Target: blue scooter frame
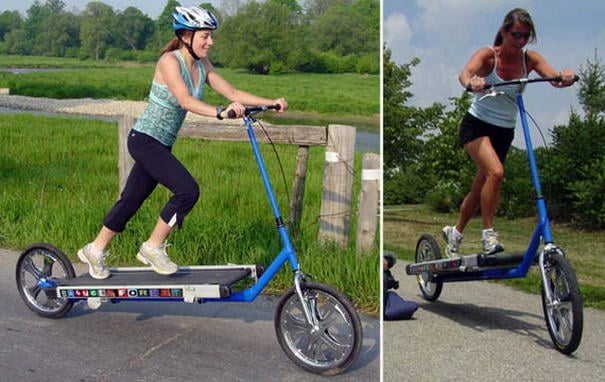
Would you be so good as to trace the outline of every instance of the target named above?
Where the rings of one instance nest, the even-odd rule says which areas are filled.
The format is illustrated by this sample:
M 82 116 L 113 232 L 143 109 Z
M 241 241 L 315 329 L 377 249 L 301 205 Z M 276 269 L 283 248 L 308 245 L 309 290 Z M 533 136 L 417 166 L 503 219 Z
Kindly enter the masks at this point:
M 562 249 L 554 245 L 546 204 L 543 196 L 522 94 L 526 85 L 534 82 L 561 81 L 560 77 L 520 79 L 485 86 L 492 90 L 484 96 L 509 96 L 496 90 L 498 86 L 519 85 L 519 90 L 516 99 L 522 126 L 532 180 L 536 195 L 536 204 L 538 221 L 524 254 L 474 254 L 451 259 L 443 259 L 437 241 L 429 234 L 422 235 L 418 241 L 416 249 L 416 263 L 407 265 L 406 273 L 416 275 L 423 297 L 430 301 L 435 301 L 441 293 L 444 282 L 522 278 L 526 276 L 531 266 L 538 264 L 542 281 L 542 299 L 545 317 L 551 338 L 557 349 L 565 354 L 569 354 L 576 350 L 580 343 L 583 327 L 582 300 L 575 273 L 566 258 Z M 538 251 L 542 243 L 544 249 Z
M 309 281 L 302 271 L 286 227 L 283 221 L 257 141 L 253 127 L 254 114 L 271 109 L 279 109 L 279 105 L 247 107 L 243 119 L 253 151 L 277 226 L 282 245 L 280 252 L 266 269 L 256 265 L 200 266 L 179 267 L 177 274 L 169 276 L 158 275 L 148 267 L 110 268 L 111 277 L 103 280 L 92 279 L 88 274 L 77 276 L 67 256 L 56 247 L 43 243 L 32 245 L 22 253 L 17 263 L 16 280 L 19 292 L 28 308 L 40 315 L 49 318 L 59 318 L 67 313 L 76 301 L 86 300 L 91 308 L 95 309 L 105 302 L 138 301 L 227 302 L 253 302 L 285 263 L 289 262 L 294 278 L 294 286 L 281 297 L 275 309 L 274 326 L 280 346 L 292 361 L 307 371 L 324 375 L 332 375 L 340 373 L 352 365 L 361 350 L 363 334 L 360 319 L 352 304 L 342 293 L 327 285 Z M 254 278 L 254 284 L 241 290 L 232 290 L 231 286 L 247 278 Z M 229 118 L 235 117 L 230 111 Z

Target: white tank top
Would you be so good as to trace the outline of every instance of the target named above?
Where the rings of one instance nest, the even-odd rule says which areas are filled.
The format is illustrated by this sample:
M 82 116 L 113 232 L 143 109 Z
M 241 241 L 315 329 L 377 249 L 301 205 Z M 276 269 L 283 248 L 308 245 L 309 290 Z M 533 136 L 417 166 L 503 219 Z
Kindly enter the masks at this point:
M 516 102 L 516 96 L 523 89 L 518 85 L 506 85 L 497 88 L 497 92 L 504 92 L 505 94 L 492 97 L 484 97 L 486 93 L 474 93 L 472 103 L 469 109 L 470 114 L 483 121 L 499 127 L 508 128 L 515 128 L 517 118 L 518 110 Z M 497 75 L 497 63 L 498 65 L 497 55 L 493 47 L 489 47 L 494 51 L 494 66 L 492 71 L 485 79 L 486 83 L 490 84 L 506 82 Z M 527 77 L 526 52 L 524 49 L 523 70 L 524 68 L 523 78 Z

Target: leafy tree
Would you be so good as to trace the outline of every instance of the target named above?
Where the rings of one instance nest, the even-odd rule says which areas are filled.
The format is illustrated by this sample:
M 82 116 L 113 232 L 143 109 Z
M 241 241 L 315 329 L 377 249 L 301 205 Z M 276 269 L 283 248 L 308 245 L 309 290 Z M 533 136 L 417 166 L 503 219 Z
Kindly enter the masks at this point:
M 112 40 L 115 27 L 115 13 L 111 7 L 101 2 L 89 2 L 81 15 L 82 21 L 80 35 L 82 46 L 82 50 L 85 55 L 89 57 L 93 57 L 97 60 L 101 58 Z
M 0 44 L 1 49 L 0 52 L 6 54 L 15 54 L 26 55 L 31 54 L 31 45 L 28 43 L 26 31 L 23 29 L 14 29 L 7 33 L 4 37 L 4 43 Z
M 379 46 L 378 33 L 368 33 L 369 27 L 367 19 L 354 9 L 341 3 L 338 3 L 328 8 L 323 14 L 319 16 L 313 21 L 310 29 L 312 39 L 311 44 L 321 51 L 331 51 L 342 56 L 350 54 L 369 52 L 375 52 Z
M 174 32 L 172 28 L 172 15 L 175 11 L 175 7 L 181 6 L 181 3 L 175 0 L 168 0 L 162 12 L 158 18 L 156 22 L 156 31 L 155 44 L 158 49 L 162 47 L 166 44 L 175 36 Z
M 36 0 L 27 11 L 28 16 L 23 24 L 27 38 L 21 45 L 27 47 L 27 53 L 42 55 L 60 56 L 64 56 L 67 49 L 78 45 L 78 21 L 75 15 L 64 11 L 65 5 L 62 0 L 48 0 L 43 4 Z
M 144 49 L 147 42 L 151 36 L 155 31 L 155 23 L 146 15 L 137 8 L 133 7 L 127 7 L 124 11 L 117 14 L 117 19 L 115 31 L 116 39 L 119 47 L 125 49 L 140 50 Z
M 18 11 L 5 11 L 0 14 L 0 41 L 3 41 L 6 34 L 11 31 L 21 28 L 23 21 L 21 16 Z
M 585 113 L 590 120 L 605 112 L 605 67 L 595 54 L 594 60 L 587 60 L 586 64 L 582 66 L 579 72 L 582 79 L 580 83 L 580 89 L 578 93 L 579 99 Z
M 268 1 L 262 4 L 255 1 L 251 1 L 240 9 L 237 14 L 226 19 L 217 34 L 217 42 L 220 38 L 220 42 L 216 48 L 225 64 L 232 68 L 244 68 L 257 73 L 266 74 L 270 72 L 278 72 L 289 69 L 288 62 L 290 54 L 295 51 L 295 47 L 299 46 L 296 40 L 296 34 L 298 19 L 295 13 L 291 11 L 289 7 L 277 1 Z
M 407 164 L 416 161 L 420 152 L 422 144 L 417 138 L 424 132 L 422 128 L 408 123 L 411 115 L 415 112 L 414 108 L 405 105 L 413 94 L 407 90 L 412 84 L 410 77 L 412 68 L 420 63 L 419 59 L 415 58 L 410 63 L 399 65 L 391 61 L 391 51 L 385 47 L 383 54 L 383 136 L 385 171 L 406 169 Z
M 580 79 L 579 100 L 585 112 L 584 118 L 572 110 L 568 124 L 553 127 L 552 136 L 553 146 L 544 167 L 545 176 L 543 182 L 546 190 L 551 190 L 549 203 L 551 214 L 556 218 L 567 221 L 573 220 L 580 225 L 592 228 L 605 228 L 605 194 L 600 191 L 604 186 L 603 168 L 605 161 L 605 118 L 602 101 L 605 96 L 605 70 L 602 62 L 588 60 L 586 65 L 579 71 Z
M 302 8 L 298 2 L 297 0 L 268 0 L 287 7 L 290 11 L 291 12 L 297 14 L 301 14 L 302 12 Z
M 304 9 L 305 13 L 310 20 L 314 19 L 326 12 L 328 8 L 336 4 L 340 3 L 348 5 L 352 3 L 352 0 L 305 0 L 304 5 Z

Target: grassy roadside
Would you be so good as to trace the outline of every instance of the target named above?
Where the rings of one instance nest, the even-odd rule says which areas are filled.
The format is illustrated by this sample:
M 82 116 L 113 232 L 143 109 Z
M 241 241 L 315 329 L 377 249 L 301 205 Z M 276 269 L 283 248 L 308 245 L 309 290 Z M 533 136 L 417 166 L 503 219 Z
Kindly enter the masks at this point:
M 49 242 L 58 246 L 74 260 L 76 250 L 94 237 L 106 212 L 110 209 L 117 197 L 117 149 L 115 124 L 100 121 L 34 116 L 23 114 L 4 114 L 0 120 L 0 140 L 3 144 L 0 161 L 0 247 L 21 250 L 34 242 Z M 280 246 L 274 223 L 248 143 L 217 142 L 180 138 L 173 151 L 190 170 L 201 186 L 202 197 L 186 220 L 184 229 L 176 231 L 171 237 L 170 256 L 179 264 L 269 263 Z M 301 226 L 302 232 L 295 245 L 304 271 L 346 293 L 360 309 L 375 314 L 379 308 L 378 250 L 365 257 L 356 257 L 353 247 L 345 251 L 320 246 L 316 241 L 318 229 L 324 154 L 320 149 L 311 149 L 306 188 L 304 214 Z M 146 238 L 169 194 L 166 190 L 158 188 L 131 222 L 126 230 L 111 244 L 109 264 L 113 266 L 137 264 L 134 256 L 140 242 Z M 287 193 L 274 155 L 269 145 L 262 146 L 282 213 L 287 221 L 288 204 Z M 287 186 L 291 187 L 297 147 L 281 145 L 276 147 L 284 167 Z M 284 268 L 270 284 L 268 291 L 281 292 L 292 285 L 291 273 Z M 359 157 L 355 163 L 359 170 Z
M 592 232 L 580 231 L 566 225 L 553 224 L 552 229 L 556 244 L 564 249 L 577 275 L 584 299 L 584 305 L 601 309 L 605 309 L 605 259 L 602 254 L 601 246 L 605 238 L 605 232 Z M 421 205 L 385 206 L 383 226 L 385 249 L 393 251 L 402 259 L 413 260 L 416 242 L 420 235 L 424 233 L 431 233 L 441 242 L 441 229 L 444 225 L 453 224 L 457 218 L 457 214 L 446 214 L 434 213 L 427 206 Z M 509 220 L 500 217 L 496 222 L 500 236 L 508 251 L 513 252 L 523 252 L 535 227 L 535 219 L 531 218 L 527 219 Z M 510 280 L 501 282 L 531 293 L 540 293 L 540 279 L 537 268 L 533 267 L 526 278 Z M 465 231 L 465 235 L 462 250 L 471 251 L 480 249 L 480 219 L 473 219 Z

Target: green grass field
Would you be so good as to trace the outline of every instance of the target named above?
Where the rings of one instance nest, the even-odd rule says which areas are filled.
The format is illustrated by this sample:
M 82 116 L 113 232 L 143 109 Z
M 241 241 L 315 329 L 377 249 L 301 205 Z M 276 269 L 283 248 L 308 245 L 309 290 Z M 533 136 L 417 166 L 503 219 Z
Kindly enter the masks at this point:
M 291 114 L 297 123 L 347 123 L 355 126 L 379 130 L 380 86 L 378 75 L 340 74 L 291 73 L 276 75 L 256 75 L 244 71 L 217 68 L 218 72 L 236 87 L 269 98 L 285 97 L 289 101 Z M 0 71 L 0 87 L 9 88 L 10 94 L 54 98 L 103 98 L 137 100 L 146 100 L 153 75 L 154 66 L 139 64 L 126 66 L 122 64 L 96 63 L 92 61 L 80 61 L 73 59 L 47 58 L 20 56 L 0 56 L 0 67 L 38 67 L 71 69 L 65 71 L 16 74 Z M 209 89 L 205 98 L 208 103 L 225 105 L 227 101 Z
M 580 231 L 566 225 L 553 224 L 552 229 L 555 243 L 564 249 L 577 275 L 584 299 L 584 305 L 605 310 L 605 259 L 600 248 L 605 239 L 605 233 Z M 433 212 L 425 205 L 405 205 L 403 206 L 385 206 L 383 227 L 385 250 L 394 251 L 400 258 L 413 261 L 416 243 L 421 234 L 428 233 L 436 237 L 442 246 L 442 255 L 444 250 L 441 232 L 442 226 L 455 224 L 457 214 L 442 214 Z M 501 239 L 505 245 L 507 252 L 524 252 L 535 226 L 535 218 L 509 220 L 499 217 L 495 223 Z M 472 220 L 465 230 L 465 235 L 461 250 L 466 253 L 477 252 L 481 249 L 480 238 L 481 223 L 479 218 Z M 533 267 L 526 278 L 502 281 L 507 284 L 532 293 L 540 293 L 541 282 L 537 268 Z
M 118 195 L 117 162 L 117 131 L 115 123 L 67 118 L 34 116 L 25 114 L 4 114 L 0 120 L 0 139 L 3 147 L 0 156 L 0 247 L 21 250 L 34 242 L 54 243 L 74 260 L 77 249 L 93 239 Z M 185 221 L 184 229 L 175 231 L 171 237 L 168 251 L 177 263 L 183 265 L 240 263 L 268 264 L 281 247 L 274 220 L 248 143 L 232 143 L 180 138 L 173 150 L 199 182 L 202 194 L 201 199 Z M 363 257 L 356 256 L 353 247 L 346 251 L 323 247 L 317 241 L 324 154 L 321 148 L 311 149 L 306 187 L 304 211 L 300 234 L 295 243 L 303 270 L 346 293 L 360 309 L 373 313 L 379 312 L 379 295 L 378 249 Z M 126 231 L 119 235 L 110 246 L 109 266 L 137 265 L 135 254 L 141 242 L 146 239 L 169 195 L 165 189 L 158 188 L 129 224 Z M 287 222 L 288 198 L 271 146 L 261 145 L 282 213 Z M 280 144 L 277 149 L 283 163 L 288 189 L 292 185 L 297 147 Z M 269 286 L 269 291 L 280 292 L 292 285 L 291 272 L 284 268 Z M 360 157 L 355 161 L 359 171 Z

